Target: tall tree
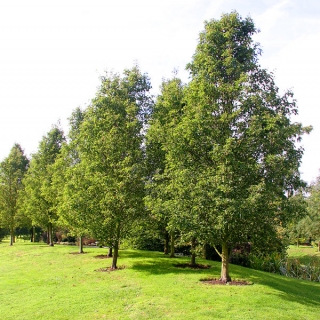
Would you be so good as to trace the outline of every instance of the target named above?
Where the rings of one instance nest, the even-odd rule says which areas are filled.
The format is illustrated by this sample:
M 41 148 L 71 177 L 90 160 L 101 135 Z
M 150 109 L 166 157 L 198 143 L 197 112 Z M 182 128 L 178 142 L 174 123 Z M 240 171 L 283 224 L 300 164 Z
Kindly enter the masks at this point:
M 28 172 L 24 180 L 25 192 L 24 191 L 23 207 L 31 219 L 33 224 L 45 227 L 47 227 L 48 233 L 48 242 L 50 246 L 53 246 L 53 225 L 57 219 L 57 214 L 55 204 L 55 193 L 53 193 L 51 187 L 52 183 L 53 165 L 60 151 L 62 144 L 65 140 L 65 138 L 62 130 L 55 125 L 42 139 L 39 144 L 38 152 L 32 155 Z
M 69 125 L 70 127 L 68 135 L 68 142 L 63 143 L 59 154 L 55 162 L 52 167 L 53 171 L 51 188 L 50 192 L 54 195 L 55 206 L 58 214 L 58 224 L 68 228 L 73 235 L 78 236 L 79 240 L 79 253 L 83 253 L 82 237 L 88 233 L 87 223 L 81 219 L 77 218 L 83 213 L 79 212 L 75 213 L 75 208 L 71 208 L 68 204 L 68 197 L 75 197 L 74 201 L 78 203 L 78 210 L 81 210 L 80 202 L 81 197 L 76 192 L 72 192 L 66 197 L 64 193 L 66 188 L 64 186 L 75 178 L 75 168 L 80 161 L 80 158 L 77 146 L 77 141 L 80 130 L 81 123 L 83 122 L 85 112 L 79 108 L 76 108 L 69 119 Z
M 186 104 L 182 118 L 174 131 L 175 145 L 169 151 L 166 170 L 170 183 L 166 189 L 176 201 L 175 207 L 181 207 L 178 221 L 182 229 L 181 221 L 185 220 L 184 224 L 188 230 L 188 224 L 197 225 L 198 238 L 216 247 L 221 246 L 222 250 L 217 250 L 222 259 L 221 280 L 228 282 L 231 278 L 229 272 L 229 253 L 232 246 L 236 243 L 263 239 L 263 234 L 276 235 L 277 227 L 287 221 L 289 196 L 303 184 L 298 171 L 303 151 L 295 145 L 305 132 L 309 132 L 312 128 L 303 128 L 301 124 L 291 122 L 291 116 L 297 114 L 296 103 L 290 90 L 281 96 L 272 75 L 258 65 L 259 45 L 254 43 L 252 37 L 257 31 L 251 18 L 242 19 L 236 11 L 222 16 L 220 20 L 212 20 L 205 23 L 205 30 L 200 33 L 200 39 L 191 63 L 187 67 L 190 73 L 191 79 L 185 94 Z
M 318 251 L 320 251 L 320 177 L 318 177 L 315 182 L 311 185 L 310 190 L 310 195 L 307 201 L 308 205 L 308 215 L 306 218 L 307 222 L 306 220 L 305 226 L 307 223 L 308 227 L 309 228 L 307 228 L 309 236 L 315 239 L 318 239 Z
M 146 203 L 154 220 L 158 222 L 158 228 L 164 229 L 165 243 L 165 253 L 168 252 L 168 245 L 170 237 L 170 257 L 174 257 L 174 248 L 176 225 L 172 223 L 172 218 L 177 211 L 173 204 L 174 200 L 165 190 L 168 183 L 168 178 L 165 171 L 166 165 L 166 159 L 169 148 L 173 146 L 175 142 L 175 138 L 173 135 L 173 131 L 181 119 L 184 103 L 184 86 L 181 80 L 174 75 L 173 79 L 164 80 L 161 86 L 161 92 L 156 101 L 151 118 L 149 120 L 146 138 L 147 179 L 147 195 L 145 199 Z
M 28 168 L 29 160 L 25 155 L 23 150 L 19 144 L 15 144 L 11 150 L 9 155 L 0 164 L 0 218 L 1 224 L 5 227 L 9 229 L 10 233 L 10 245 L 13 245 L 15 236 L 14 231 L 17 226 L 18 212 L 19 207 L 18 204 L 18 198 L 20 193 L 23 188 L 22 181 L 26 172 Z
M 143 132 L 143 127 L 145 120 L 151 112 L 152 100 L 148 92 L 151 87 L 147 75 L 140 72 L 139 68 L 135 66 L 130 70 L 125 70 L 123 77 L 117 74 L 106 75 L 102 79 L 102 83 L 96 97 L 86 111 L 84 120 L 80 127 L 80 132 L 75 142 L 80 161 L 75 165 L 69 168 L 67 173 L 70 178 L 65 185 L 64 196 L 66 205 L 76 216 L 80 223 L 85 223 L 90 231 L 99 239 L 104 241 L 114 248 L 112 268 L 117 268 L 118 253 L 120 241 L 131 227 L 132 223 L 144 210 L 143 202 L 144 188 Z
M 308 213 L 308 205 L 305 194 L 304 190 L 301 190 L 298 192 L 289 199 L 288 204 L 289 204 L 287 209 L 290 213 L 290 220 L 286 228 L 286 233 L 292 243 L 292 241 L 297 242 L 297 246 L 299 246 L 299 238 L 309 236 L 308 231 L 309 220 Z

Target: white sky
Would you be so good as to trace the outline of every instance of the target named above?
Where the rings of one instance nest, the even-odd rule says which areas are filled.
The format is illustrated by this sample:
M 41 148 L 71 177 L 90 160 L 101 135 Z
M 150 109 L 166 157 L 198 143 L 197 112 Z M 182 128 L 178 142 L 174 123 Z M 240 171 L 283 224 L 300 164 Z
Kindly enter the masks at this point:
M 203 22 L 212 18 L 219 19 L 221 14 L 236 10 L 244 17 L 250 15 L 261 32 L 255 38 L 261 45 L 263 52 L 260 62 L 263 67 L 275 72 L 276 82 L 283 93 L 285 89 L 292 89 L 298 102 L 299 114 L 297 120 L 306 125 L 312 125 L 314 129 L 310 136 L 305 137 L 302 143 L 305 149 L 301 171 L 303 179 L 310 182 L 318 176 L 320 165 L 319 154 L 320 128 L 319 120 L 320 112 L 318 98 L 320 67 L 319 61 L 320 43 L 320 0 L 147 0 L 0 0 L 0 161 L 7 156 L 14 143 L 20 143 L 28 155 L 37 151 L 39 141 L 60 118 L 63 127 L 67 131 L 68 118 L 76 107 L 86 107 L 94 96 L 99 83 L 99 76 L 103 75 L 105 70 L 113 70 L 119 72 L 132 66 L 137 60 L 143 72 L 148 72 L 156 94 L 163 77 L 171 77 L 173 69 L 178 69 L 180 77 L 187 82 L 188 76 L 184 69 L 194 53 L 199 33 L 203 28 Z

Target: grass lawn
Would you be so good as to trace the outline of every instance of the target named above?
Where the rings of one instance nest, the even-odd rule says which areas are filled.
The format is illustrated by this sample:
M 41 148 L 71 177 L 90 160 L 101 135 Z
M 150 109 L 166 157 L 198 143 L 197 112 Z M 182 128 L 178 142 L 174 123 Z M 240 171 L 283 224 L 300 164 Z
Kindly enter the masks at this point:
M 314 262 L 318 262 L 319 266 L 320 264 L 320 252 L 318 252 L 317 247 L 305 246 L 300 246 L 298 247 L 294 245 L 291 245 L 288 249 L 288 254 L 289 258 L 295 258 L 299 259 L 300 262 L 306 264 Z
M 152 252 L 132 250 L 120 250 L 119 266 L 124 266 L 124 269 L 110 272 L 95 271 L 111 264 L 111 259 L 98 259 L 98 255 L 107 254 L 107 249 L 99 248 L 85 248 L 86 254 L 74 254 L 78 248 L 70 246 L 62 246 L 49 247 L 44 244 L 24 242 L 18 242 L 12 247 L 5 241 L 0 244 L 0 316 L 2 320 L 17 319 L 122 319 L 283 319 L 319 319 L 320 311 L 320 284 L 312 282 L 293 279 L 237 266 L 231 264 L 231 274 L 233 278 L 251 281 L 253 285 L 243 286 L 214 286 L 202 283 L 200 279 L 211 277 L 219 277 L 220 263 L 198 259 L 197 263 L 210 264 L 211 269 L 194 270 L 177 268 L 172 265 L 188 261 L 183 257 L 171 259 L 158 252 Z

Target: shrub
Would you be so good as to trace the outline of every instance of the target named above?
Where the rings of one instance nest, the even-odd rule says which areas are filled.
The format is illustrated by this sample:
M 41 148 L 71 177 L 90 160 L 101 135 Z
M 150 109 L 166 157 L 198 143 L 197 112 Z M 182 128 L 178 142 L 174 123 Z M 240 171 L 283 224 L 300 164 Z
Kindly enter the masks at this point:
M 281 254 L 277 253 L 274 253 L 267 256 L 259 256 L 251 254 L 248 255 L 248 263 L 247 267 L 257 270 L 280 274 L 287 277 L 320 282 L 320 261 L 316 259 L 311 259 L 309 262 L 303 263 L 298 259 L 294 259 L 285 257 Z
M 157 238 L 149 237 L 146 235 L 141 235 L 138 237 L 127 239 L 127 245 L 132 248 L 134 249 L 143 250 L 154 251 L 158 251 L 162 252 L 164 248 L 164 245 L 162 240 Z
M 280 268 L 280 274 L 284 275 L 288 277 L 296 278 L 300 279 L 313 281 L 320 282 L 320 263 L 319 261 L 315 259 L 306 264 L 302 264 L 298 259 L 287 259 L 282 261 L 281 260 L 279 270 Z
M 258 255 L 250 254 L 248 257 L 249 263 L 249 267 L 253 269 L 258 270 L 274 273 L 279 273 L 280 275 L 280 269 L 281 263 L 284 259 L 284 255 L 278 252 L 267 255 Z
M 9 234 L 8 230 L 4 228 L 0 228 L 0 240 L 1 242 L 3 238 Z
M 238 265 L 245 267 L 250 267 L 249 253 L 237 252 L 232 252 L 231 256 L 230 257 L 230 263 Z

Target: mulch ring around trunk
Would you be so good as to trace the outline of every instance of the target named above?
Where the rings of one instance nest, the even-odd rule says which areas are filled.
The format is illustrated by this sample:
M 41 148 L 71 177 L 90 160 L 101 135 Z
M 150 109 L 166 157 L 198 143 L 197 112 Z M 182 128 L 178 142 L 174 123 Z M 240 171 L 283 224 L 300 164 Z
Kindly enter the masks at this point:
M 120 266 L 116 268 L 109 267 L 96 269 L 95 271 L 100 272 L 106 272 L 117 271 L 125 269 L 125 266 Z
M 200 281 L 206 284 L 213 285 L 234 285 L 238 286 L 253 285 L 253 283 L 249 281 L 236 279 L 226 282 L 219 279 L 213 278 L 215 279 L 201 279 Z
M 193 264 L 195 265 L 188 263 L 178 263 L 180 264 L 175 264 L 172 266 L 179 268 L 183 268 L 200 269 L 208 269 L 212 266 L 208 265 L 198 264 Z
M 71 252 L 68 254 L 76 255 L 81 254 L 79 255 L 83 254 L 86 254 L 88 252 L 81 252 L 83 253 L 77 252 Z
M 95 258 L 99 259 L 103 259 L 110 258 L 110 256 L 108 254 L 104 255 L 103 254 L 95 256 Z

